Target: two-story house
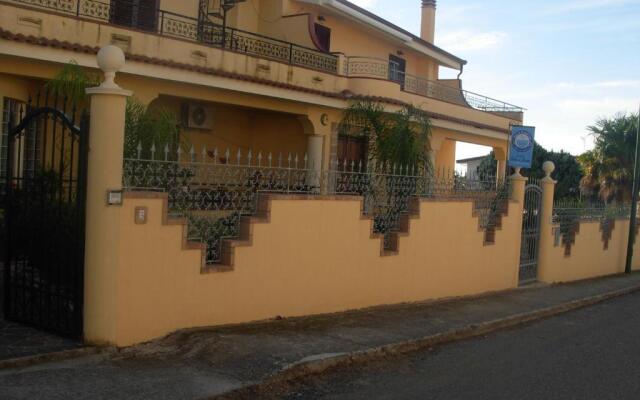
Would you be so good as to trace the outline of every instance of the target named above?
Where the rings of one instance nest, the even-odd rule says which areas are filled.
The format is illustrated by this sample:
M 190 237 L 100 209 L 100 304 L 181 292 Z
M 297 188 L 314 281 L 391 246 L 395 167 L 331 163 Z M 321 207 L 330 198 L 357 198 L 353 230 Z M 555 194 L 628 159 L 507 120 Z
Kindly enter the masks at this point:
M 336 130 L 343 111 L 353 99 L 375 99 L 391 111 L 404 104 L 416 105 L 430 114 L 433 126 L 432 158 L 437 168 L 455 170 L 455 141 L 492 146 L 499 161 L 498 172 L 503 174 L 509 125 L 522 122 L 522 108 L 462 90 L 461 80 L 439 80 L 439 68 L 448 68 L 461 71 L 467 62 L 434 45 L 436 0 L 422 0 L 422 33 L 417 36 L 345 0 L 67 0 L 51 1 L 29 0 L 1 0 L 0 5 L 0 94 L 3 119 L 2 144 L 6 146 L 7 122 L 10 112 L 32 95 L 66 63 L 72 60 L 87 68 L 95 68 L 95 54 L 102 45 L 115 44 L 125 51 L 129 62 L 118 78 L 121 86 L 133 91 L 138 99 L 151 107 L 165 107 L 181 116 L 184 132 L 195 147 L 229 149 L 232 154 L 242 151 L 306 154 L 315 169 L 327 168 L 336 159 L 356 159 L 364 157 L 364 145 L 359 138 L 340 137 Z

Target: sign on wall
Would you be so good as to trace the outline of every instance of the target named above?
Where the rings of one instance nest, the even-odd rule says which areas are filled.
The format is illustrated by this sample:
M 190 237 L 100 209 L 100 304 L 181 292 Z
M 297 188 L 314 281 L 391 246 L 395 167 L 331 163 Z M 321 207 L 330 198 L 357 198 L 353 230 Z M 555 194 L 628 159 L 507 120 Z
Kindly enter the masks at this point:
M 509 166 L 514 167 L 527 168 L 531 168 L 533 155 L 535 131 L 535 127 L 525 126 L 512 126 L 511 131 L 511 136 L 509 158 Z

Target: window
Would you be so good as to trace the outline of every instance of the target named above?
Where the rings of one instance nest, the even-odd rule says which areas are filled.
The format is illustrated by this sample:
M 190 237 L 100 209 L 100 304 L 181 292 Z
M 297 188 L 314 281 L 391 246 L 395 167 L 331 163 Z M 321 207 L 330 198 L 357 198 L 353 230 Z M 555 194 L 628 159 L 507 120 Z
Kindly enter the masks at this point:
M 366 137 L 362 136 L 353 136 L 341 135 L 338 139 L 338 165 L 339 169 L 344 169 L 346 163 L 346 169 L 350 171 L 352 163 L 356 170 L 361 166 L 363 170 L 366 166 L 367 158 L 367 146 L 368 142 Z
M 139 29 L 147 31 L 156 31 L 158 16 L 158 0 L 111 0 L 110 17 L 111 22 L 115 24 Z
M 406 60 L 396 56 L 390 54 L 389 59 L 389 80 L 399 83 L 404 90 L 405 77 L 406 67 Z
M 13 164 L 13 168 L 21 168 L 13 176 L 31 176 L 35 173 L 36 167 L 40 162 L 41 150 L 40 141 L 37 132 L 37 124 L 31 124 L 26 134 L 14 142 Z M 26 104 L 20 101 L 8 98 L 4 98 L 3 103 L 2 128 L 0 139 L 0 182 L 4 182 L 7 177 L 7 165 L 9 138 L 9 129 L 10 119 L 14 126 L 19 123 L 21 116 L 25 113 Z
M 317 23 L 315 25 L 315 33 L 317 40 L 317 44 L 319 48 L 323 51 L 328 52 L 330 51 L 331 37 L 331 29 L 327 27 Z

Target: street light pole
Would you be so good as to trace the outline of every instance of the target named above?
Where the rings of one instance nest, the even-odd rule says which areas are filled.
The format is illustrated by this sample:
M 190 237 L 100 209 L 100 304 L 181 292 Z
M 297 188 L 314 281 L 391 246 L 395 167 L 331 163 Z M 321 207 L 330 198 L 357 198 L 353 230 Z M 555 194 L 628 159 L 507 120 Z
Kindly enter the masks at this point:
M 627 254 L 625 268 L 625 273 L 630 274 L 632 270 L 633 249 L 636 233 L 635 235 L 637 220 L 636 213 L 637 215 L 638 189 L 639 170 L 640 142 L 640 109 L 639 107 L 638 119 L 638 123 L 636 135 L 636 147 L 635 151 L 634 174 L 632 188 L 632 198 L 630 218 Z

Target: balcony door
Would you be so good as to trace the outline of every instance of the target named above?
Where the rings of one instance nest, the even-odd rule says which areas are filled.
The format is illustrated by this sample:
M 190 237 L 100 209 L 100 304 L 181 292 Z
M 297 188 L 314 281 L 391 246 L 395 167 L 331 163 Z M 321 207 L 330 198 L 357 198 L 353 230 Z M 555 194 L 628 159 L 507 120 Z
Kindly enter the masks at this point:
M 406 60 L 402 58 L 393 55 L 389 55 L 389 80 L 400 83 L 401 88 L 404 88 L 405 80 L 406 64 Z
M 146 31 L 156 31 L 158 23 L 159 0 L 111 0 L 110 17 L 110 22 L 114 24 L 129 27 Z

